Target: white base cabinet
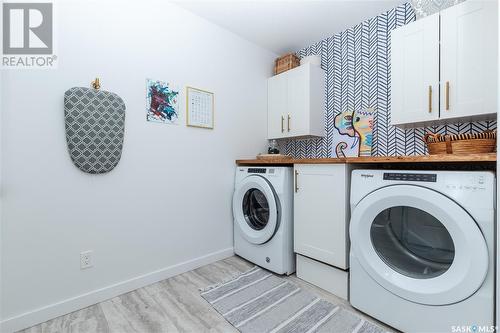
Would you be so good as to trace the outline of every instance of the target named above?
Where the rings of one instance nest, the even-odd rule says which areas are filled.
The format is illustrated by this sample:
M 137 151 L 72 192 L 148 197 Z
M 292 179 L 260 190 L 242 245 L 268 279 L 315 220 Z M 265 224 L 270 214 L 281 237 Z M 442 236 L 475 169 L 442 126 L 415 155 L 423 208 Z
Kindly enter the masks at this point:
M 350 167 L 345 164 L 295 164 L 294 169 L 295 174 L 294 213 L 294 249 L 296 253 L 303 255 L 344 270 L 348 268 L 349 242 L 348 232 L 349 210 L 349 189 Z

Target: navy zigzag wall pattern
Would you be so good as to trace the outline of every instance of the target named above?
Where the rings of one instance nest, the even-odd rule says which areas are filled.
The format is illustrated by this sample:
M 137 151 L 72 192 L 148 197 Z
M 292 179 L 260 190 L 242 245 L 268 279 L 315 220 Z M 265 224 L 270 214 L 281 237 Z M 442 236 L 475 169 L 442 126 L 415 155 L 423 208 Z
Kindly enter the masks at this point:
M 390 58 L 391 52 L 390 31 L 415 20 L 414 10 L 408 2 L 389 11 L 303 49 L 297 52 L 297 56 L 321 55 L 321 66 L 325 71 L 325 134 L 324 138 L 306 139 L 290 139 L 280 140 L 281 151 L 296 158 L 317 157 L 332 157 L 333 125 L 334 116 L 342 111 L 370 107 L 376 108 L 374 124 L 372 156 L 418 155 L 427 153 L 425 145 L 421 139 L 426 132 L 446 134 L 473 133 L 496 129 L 496 121 L 489 121 L 453 124 L 411 129 L 402 129 L 390 125 L 391 98 L 390 100 L 391 74 Z

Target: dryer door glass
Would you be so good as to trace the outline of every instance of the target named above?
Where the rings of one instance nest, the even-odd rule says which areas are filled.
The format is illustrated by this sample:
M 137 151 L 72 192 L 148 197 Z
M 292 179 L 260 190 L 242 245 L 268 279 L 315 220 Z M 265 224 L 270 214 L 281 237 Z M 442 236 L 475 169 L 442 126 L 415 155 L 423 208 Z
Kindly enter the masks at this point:
M 455 248 L 449 232 L 443 224 L 430 214 L 417 208 L 404 206 L 398 206 L 385 209 L 376 216 L 370 228 L 370 235 L 373 246 L 380 258 L 391 268 L 404 275 L 418 279 L 426 279 L 438 276 L 446 272 L 454 260 Z
M 269 203 L 264 194 L 259 189 L 253 188 L 248 190 L 245 194 L 242 202 L 242 206 L 244 217 L 247 223 L 252 229 L 257 230 L 262 230 L 267 224 L 269 220 Z

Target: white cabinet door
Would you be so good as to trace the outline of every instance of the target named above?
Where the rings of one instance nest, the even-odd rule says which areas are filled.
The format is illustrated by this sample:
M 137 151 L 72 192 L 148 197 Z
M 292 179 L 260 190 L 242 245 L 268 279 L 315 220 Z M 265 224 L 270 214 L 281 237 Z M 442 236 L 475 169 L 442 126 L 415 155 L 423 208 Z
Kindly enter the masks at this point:
M 287 72 L 288 84 L 288 104 L 286 116 L 286 131 L 289 136 L 301 136 L 309 134 L 309 117 L 310 107 L 309 103 L 310 89 L 310 75 L 309 66 L 301 66 Z
M 392 31 L 391 36 L 391 123 L 394 125 L 422 123 L 439 119 L 439 15 L 432 15 Z
M 497 82 L 497 70 L 498 66 L 497 57 L 498 33 L 497 10 L 497 1 L 482 1 L 470 0 L 441 11 L 441 118 L 445 119 L 491 114 L 496 114 Z
M 296 174 L 295 179 L 294 210 L 294 248 L 295 252 L 319 261 L 344 269 L 348 267 L 347 255 L 348 239 L 348 209 L 348 193 L 347 189 L 348 175 L 346 164 L 318 165 L 296 164 L 295 169 Z
M 305 64 L 270 78 L 268 81 L 268 139 L 292 137 L 324 136 L 324 73 L 322 69 L 310 64 Z
M 309 100 L 309 134 L 315 136 L 321 137 L 325 135 L 325 75 L 323 70 L 321 67 L 313 66 L 309 67 L 310 74 L 309 91 L 310 89 Z
M 282 138 L 287 136 L 286 128 L 287 102 L 287 77 L 284 75 L 278 75 L 268 79 L 268 139 Z

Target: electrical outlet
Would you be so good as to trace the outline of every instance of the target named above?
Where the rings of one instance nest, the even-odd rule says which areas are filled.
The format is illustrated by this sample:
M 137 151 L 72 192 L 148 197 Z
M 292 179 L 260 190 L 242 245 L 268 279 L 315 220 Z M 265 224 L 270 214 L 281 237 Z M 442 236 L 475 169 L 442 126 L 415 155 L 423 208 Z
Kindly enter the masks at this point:
M 93 267 L 93 257 L 92 259 L 93 251 L 88 250 L 90 251 L 85 251 L 80 253 L 80 267 L 81 269 L 85 269 Z

